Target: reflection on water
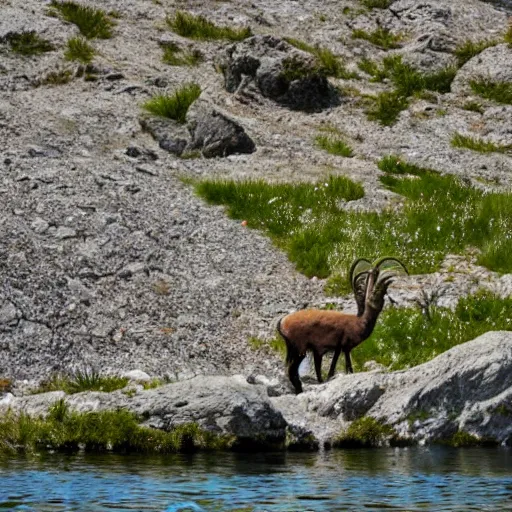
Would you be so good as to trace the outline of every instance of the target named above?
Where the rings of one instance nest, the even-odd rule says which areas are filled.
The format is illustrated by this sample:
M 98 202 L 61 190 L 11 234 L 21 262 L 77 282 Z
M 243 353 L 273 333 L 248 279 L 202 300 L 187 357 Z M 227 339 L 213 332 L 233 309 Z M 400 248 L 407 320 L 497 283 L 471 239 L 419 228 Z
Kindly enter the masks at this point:
M 145 457 L 141 456 L 66 456 L 56 455 L 0 460 L 0 510 L 33 511 L 118 511 L 200 512 L 221 511 L 267 512 L 296 511 L 375 511 L 383 509 L 409 511 L 512 511 L 512 452 L 504 449 L 401 448 L 394 449 L 333 451 L 321 454 L 199 454 L 192 456 Z

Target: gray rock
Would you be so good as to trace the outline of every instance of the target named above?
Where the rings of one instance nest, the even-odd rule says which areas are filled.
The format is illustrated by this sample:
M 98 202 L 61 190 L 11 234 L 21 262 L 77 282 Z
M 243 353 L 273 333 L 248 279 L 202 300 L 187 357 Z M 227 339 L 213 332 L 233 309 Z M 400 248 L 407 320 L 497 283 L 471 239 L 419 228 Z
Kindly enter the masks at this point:
M 12 324 L 16 324 L 20 316 L 21 316 L 15 305 L 8 301 L 5 301 L 0 308 L 0 324 L 8 325 Z
M 213 110 L 212 111 L 200 113 L 188 126 L 192 138 L 187 147 L 187 151 L 200 150 L 203 156 L 207 158 L 218 157 L 224 157 L 236 153 L 253 153 L 255 150 L 255 144 L 238 123 L 217 111 Z
M 122 377 L 128 378 L 132 381 L 143 382 L 148 382 L 152 379 L 151 378 L 147 373 L 141 370 L 136 369 L 134 370 L 127 371 L 123 373 L 122 372 Z
M 310 54 L 297 49 L 285 41 L 273 36 L 267 35 L 261 36 L 257 35 L 247 39 L 228 48 L 224 54 L 219 57 L 219 64 L 224 74 L 225 88 L 230 92 L 242 92 L 250 86 L 256 86 L 256 90 L 262 95 L 295 110 L 318 111 L 338 103 L 337 94 L 319 68 L 316 58 Z

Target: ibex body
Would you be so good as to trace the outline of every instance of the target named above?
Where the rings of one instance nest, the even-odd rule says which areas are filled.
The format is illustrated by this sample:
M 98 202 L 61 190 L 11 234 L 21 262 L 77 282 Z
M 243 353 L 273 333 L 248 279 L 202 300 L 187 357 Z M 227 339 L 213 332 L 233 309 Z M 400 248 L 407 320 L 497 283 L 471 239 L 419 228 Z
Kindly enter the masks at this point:
M 322 382 L 321 367 L 322 359 L 326 352 L 334 352 L 328 375 L 328 379 L 334 375 L 339 355 L 344 352 L 347 373 L 353 373 L 350 351 L 371 335 L 378 317 L 384 306 L 384 297 L 388 287 L 396 274 L 396 270 L 381 272 L 379 265 L 389 261 L 397 262 L 402 270 L 407 272 L 402 264 L 391 258 L 386 258 L 373 268 L 367 260 L 356 260 L 350 271 L 350 278 L 356 297 L 358 308 L 358 315 L 350 315 L 339 312 L 314 309 L 295 312 L 284 317 L 278 322 L 277 329 L 285 341 L 287 348 L 286 360 L 288 367 L 288 376 L 297 393 L 302 392 L 302 385 L 297 370 L 309 350 L 313 353 L 317 381 Z M 364 261 L 363 270 L 360 263 Z

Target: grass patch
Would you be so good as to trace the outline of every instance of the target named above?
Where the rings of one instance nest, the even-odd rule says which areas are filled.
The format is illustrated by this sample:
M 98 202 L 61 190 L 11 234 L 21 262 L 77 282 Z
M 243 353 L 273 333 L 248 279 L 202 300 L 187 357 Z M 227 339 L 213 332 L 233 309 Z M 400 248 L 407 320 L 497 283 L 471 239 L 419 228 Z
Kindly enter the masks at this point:
M 51 407 L 46 418 L 34 418 L 23 414 L 17 415 L 10 413 L 0 419 L 0 453 L 34 452 L 51 450 L 73 452 L 83 449 L 87 452 L 119 452 L 164 453 L 189 452 L 201 449 L 221 449 L 230 447 L 234 440 L 232 436 L 219 436 L 201 429 L 197 424 L 186 424 L 175 427 L 170 432 L 139 426 L 139 419 L 133 414 L 124 410 L 82 413 L 70 412 L 64 401 L 60 400 Z
M 316 145 L 330 154 L 339 156 L 348 157 L 353 157 L 353 151 L 351 147 L 341 139 L 333 135 L 318 135 L 315 139 Z
M 173 17 L 167 17 L 167 25 L 176 33 L 181 36 L 198 40 L 221 40 L 240 41 L 252 36 L 252 30 L 248 27 L 238 29 L 234 29 L 230 27 L 219 27 L 202 16 L 198 16 L 182 11 L 177 11 Z
M 485 40 L 474 42 L 468 39 L 466 42 L 460 45 L 456 48 L 454 53 L 457 59 L 458 66 L 460 67 L 487 48 L 498 44 L 498 41 L 489 40 Z
M 407 109 L 409 102 L 407 98 L 401 94 L 393 91 L 394 92 L 382 92 L 373 99 L 371 106 L 367 109 L 366 113 L 369 120 L 376 121 L 385 126 L 389 126 L 395 123 L 403 110 Z
M 408 308 L 389 308 L 383 311 L 371 336 L 351 352 L 355 369 L 363 370 L 365 362 L 373 360 L 393 371 L 409 368 L 428 361 L 455 346 L 475 338 L 486 332 L 494 330 L 512 330 L 512 297 L 503 299 L 487 291 L 480 291 L 475 294 L 460 299 L 454 310 L 428 304 L 423 310 L 418 307 Z
M 48 73 L 40 80 L 38 85 L 49 85 L 53 86 L 58 85 L 62 85 L 70 82 L 73 78 L 73 73 L 69 70 L 61 70 L 59 71 L 53 71 Z
M 454 435 L 449 438 L 445 440 L 443 439 L 436 441 L 437 443 L 457 448 L 464 447 L 487 446 L 495 446 L 499 444 L 496 439 L 490 438 L 480 438 L 476 436 L 465 431 L 458 430 Z
M 286 345 L 283 339 L 278 335 L 277 335 L 269 340 L 264 340 L 260 338 L 256 337 L 250 337 L 248 341 L 250 347 L 254 350 L 268 349 L 272 351 L 277 353 L 284 359 L 286 352 Z
M 355 73 L 347 71 L 344 65 L 339 58 L 330 49 L 310 45 L 300 40 L 292 38 L 285 38 L 286 41 L 293 46 L 316 57 L 318 61 L 318 65 L 315 71 L 330 77 L 345 79 L 357 79 L 360 77 Z
M 386 425 L 371 417 L 363 417 L 353 421 L 348 428 L 334 439 L 333 444 L 334 448 L 359 448 L 378 447 L 388 444 L 392 438 L 397 438 L 397 432 L 390 426 Z
M 96 53 L 94 49 L 87 41 L 81 37 L 75 37 L 68 40 L 66 44 L 66 48 L 64 54 L 65 59 L 72 61 L 77 61 L 81 63 L 86 64 L 90 63 L 93 59 Z
M 362 29 L 356 29 L 352 31 L 351 39 L 362 39 L 368 41 L 374 45 L 386 50 L 398 48 L 400 47 L 400 42 L 403 38 L 403 35 L 395 35 L 389 30 L 379 26 L 374 32 L 369 32 Z
M 149 112 L 155 115 L 176 120 L 178 123 L 183 124 L 186 122 L 186 115 L 190 106 L 201 94 L 201 89 L 198 84 L 193 83 L 185 85 L 170 95 L 155 95 L 141 106 Z
M 497 82 L 487 79 L 483 80 L 476 80 L 470 81 L 470 86 L 475 93 L 484 98 L 503 104 L 512 104 L 512 82 Z
M 340 206 L 345 202 L 363 197 L 363 187 L 343 177 L 331 177 L 323 183 L 269 184 L 262 181 L 241 182 L 217 180 L 202 181 L 195 185 L 197 193 L 212 204 L 226 204 L 229 217 L 247 221 L 250 227 L 263 230 L 285 251 L 298 270 L 309 276 L 327 277 L 334 273 L 346 274 L 353 259 L 363 256 L 374 259 L 383 254 L 391 254 L 406 263 L 411 273 L 429 273 L 437 270 L 446 254 L 464 254 L 468 247 L 480 249 L 477 263 L 497 272 L 512 272 L 512 194 L 508 192 L 488 193 L 467 185 L 454 176 L 441 174 L 408 163 L 396 156 L 389 156 L 379 161 L 379 166 L 386 174 L 380 178 L 384 186 L 404 197 L 404 207 L 398 211 L 390 208 L 380 212 L 347 211 Z
M 377 8 L 382 9 L 386 9 L 392 4 L 394 0 L 360 0 L 361 4 L 370 9 Z
M 172 66 L 187 66 L 191 67 L 199 65 L 203 60 L 203 56 L 199 50 L 181 50 L 176 44 L 166 44 L 162 46 L 164 52 L 162 58 L 163 62 Z
M 451 140 L 451 145 L 455 147 L 468 149 L 476 151 L 483 153 L 494 152 L 506 153 L 507 152 L 512 151 L 512 145 L 500 145 L 489 141 L 485 141 L 480 139 L 469 136 L 466 136 L 459 133 L 455 133 Z
M 507 43 L 512 47 L 512 21 L 509 21 L 508 28 L 506 32 L 504 37 L 504 41 Z
M 38 35 L 35 31 L 25 31 L 20 33 L 9 33 L 5 38 L 14 53 L 21 55 L 28 56 L 37 55 L 51 51 L 55 49 L 54 45 L 52 43 Z
M 475 101 L 468 101 L 461 107 L 465 110 L 475 112 L 482 114 L 484 113 L 484 109 L 482 105 L 479 103 Z
M 314 229 L 320 218 L 335 216 L 341 212 L 339 202 L 354 200 L 363 197 L 364 191 L 362 186 L 342 176 L 337 177 L 331 176 L 323 182 L 312 184 L 307 183 L 293 184 L 267 184 L 263 180 L 239 182 L 221 180 L 203 181 L 196 184 L 196 192 L 212 204 L 226 204 L 230 217 L 246 220 L 249 227 L 261 229 L 267 232 L 277 244 L 289 252 L 290 258 L 296 262 L 298 269 L 310 276 L 314 275 L 325 277 L 331 273 L 327 252 L 322 247 L 313 247 L 309 250 L 307 240 L 303 238 L 305 234 L 304 226 L 310 225 Z
M 77 371 L 69 376 L 55 375 L 45 382 L 42 383 L 36 392 L 39 393 L 61 390 L 69 394 L 79 393 L 85 391 L 98 391 L 109 392 L 124 388 L 128 384 L 129 379 L 124 377 L 103 375 L 94 370 L 88 369 Z
M 103 10 L 94 8 L 89 6 L 82 5 L 72 1 L 67 1 L 61 2 L 54 0 L 50 3 L 51 12 L 56 13 L 64 20 L 76 25 L 82 35 L 88 39 L 98 38 L 101 39 L 107 39 L 112 37 L 112 30 L 115 24 Z

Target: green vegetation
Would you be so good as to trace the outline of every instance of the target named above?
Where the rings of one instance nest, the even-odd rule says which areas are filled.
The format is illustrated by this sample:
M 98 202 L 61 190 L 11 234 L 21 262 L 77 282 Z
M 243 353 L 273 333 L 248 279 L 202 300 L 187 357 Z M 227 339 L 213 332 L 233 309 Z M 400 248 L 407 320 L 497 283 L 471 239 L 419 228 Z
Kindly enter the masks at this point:
M 0 377 L 0 393 L 7 392 L 9 392 L 11 389 L 12 383 L 10 379 Z
M 75 371 L 71 376 L 56 375 L 41 384 L 39 388 L 36 392 L 38 393 L 61 390 L 69 394 L 79 393 L 85 391 L 100 391 L 109 392 L 124 388 L 129 382 L 128 378 L 111 375 L 102 375 L 95 370 L 87 369 Z
M 199 50 L 181 50 L 176 44 L 168 43 L 163 46 L 164 53 L 162 59 L 164 63 L 174 66 L 196 66 L 203 61 L 203 56 Z
M 352 31 L 352 39 L 361 39 L 366 40 L 375 45 L 383 49 L 394 49 L 400 47 L 400 42 L 404 36 L 392 34 L 390 30 L 380 27 L 372 32 L 368 32 L 362 29 L 356 29 Z
M 512 22 L 509 21 L 509 25 L 504 37 L 504 41 L 507 43 L 512 47 Z
M 35 418 L 22 414 L 7 413 L 0 421 L 0 453 L 33 452 L 48 450 L 75 452 L 82 448 L 89 452 L 107 451 L 122 452 L 166 453 L 195 451 L 199 449 L 208 449 L 212 450 L 229 448 L 234 442 L 233 437 L 221 436 L 203 430 L 196 424 L 186 424 L 178 426 L 169 432 L 140 426 L 138 419 L 134 414 L 124 410 L 82 413 L 70 412 L 65 402 L 61 399 L 51 407 L 46 418 Z
M 177 11 L 173 17 L 167 17 L 167 23 L 172 30 L 179 35 L 185 37 L 200 40 L 221 40 L 240 41 L 253 35 L 249 27 L 239 29 L 235 29 L 228 27 L 220 27 L 209 21 L 204 16 L 198 16 L 182 11 Z
M 500 145 L 489 141 L 485 141 L 480 139 L 469 136 L 467 136 L 457 133 L 455 133 L 452 138 L 451 143 L 452 146 L 460 148 L 465 148 L 476 151 L 484 153 L 491 152 L 499 152 L 504 153 L 512 150 L 512 145 Z
M 39 81 L 38 85 L 62 85 L 68 83 L 72 80 L 73 76 L 72 71 L 65 69 L 63 70 L 50 72 L 47 74 Z
M 249 344 L 253 350 L 268 349 L 272 351 L 277 353 L 284 358 L 286 353 L 286 346 L 284 341 L 278 334 L 275 337 L 269 340 L 264 340 L 260 338 L 254 337 L 250 337 L 248 341 Z
M 470 82 L 470 86 L 475 93 L 487 99 L 492 100 L 498 103 L 507 104 L 512 104 L 512 82 L 496 82 L 489 79 L 485 79 L 483 80 L 474 80 Z
M 318 61 L 318 65 L 315 69 L 315 72 L 328 76 L 345 79 L 349 79 L 353 78 L 357 79 L 360 77 L 355 73 L 347 71 L 340 59 L 329 49 L 310 45 L 309 44 L 294 38 L 284 38 L 288 43 L 303 51 L 307 52 L 315 56 Z
M 83 64 L 87 64 L 91 62 L 96 52 L 92 46 L 87 42 L 87 40 L 80 37 L 75 37 L 68 40 L 65 51 L 64 56 L 67 60 L 73 61 L 77 61 Z
M 485 445 L 490 446 L 494 446 L 498 444 L 497 440 L 490 438 L 480 438 L 476 436 L 465 431 L 457 431 L 453 436 L 448 439 L 444 440 L 437 441 L 438 443 L 458 448 L 461 447 L 472 447 Z
M 196 192 L 212 204 L 227 204 L 230 217 L 246 220 L 249 227 L 261 229 L 265 231 L 273 238 L 277 245 L 288 251 L 290 259 L 296 263 L 298 269 L 307 275 L 325 277 L 330 274 L 329 252 L 328 247 L 331 243 L 327 238 L 318 244 L 312 243 L 311 236 L 330 236 L 327 232 L 320 234 L 324 227 L 328 227 L 330 223 L 324 224 L 326 219 L 334 220 L 343 214 L 339 202 L 354 200 L 363 197 L 364 193 L 362 186 L 342 176 L 331 176 L 324 181 L 313 184 L 306 183 L 294 184 L 268 184 L 261 180 L 241 182 L 221 180 L 207 180 L 196 184 Z
M 361 370 L 366 361 L 373 360 L 393 371 L 409 368 L 430 360 L 454 346 L 473 339 L 488 331 L 497 330 L 512 330 L 512 298 L 503 299 L 487 291 L 481 291 L 473 295 L 460 299 L 454 311 L 433 305 L 427 305 L 422 309 L 418 307 L 406 308 L 388 308 L 382 312 L 371 336 L 351 352 L 354 368 Z
M 395 0 L 360 0 L 361 3 L 366 7 L 371 9 L 375 8 L 384 9 L 388 8 L 392 3 Z
M 38 55 L 56 49 L 52 43 L 38 35 L 35 31 L 23 31 L 25 32 L 17 33 L 13 32 L 8 34 L 5 39 L 9 44 L 12 51 L 18 54 L 26 56 Z
M 407 421 L 408 419 L 409 426 L 412 426 L 414 422 L 419 421 L 424 421 L 430 418 L 431 418 L 432 414 L 427 411 L 423 410 L 418 410 L 411 413 L 407 416 Z
M 398 441 L 396 431 L 390 426 L 386 425 L 371 417 L 362 417 L 353 421 L 348 428 L 337 436 L 333 442 L 333 446 L 337 448 L 354 448 L 377 447 L 385 445 L 389 443 L 396 444 L 392 441 Z
M 336 131 L 328 135 L 319 135 L 315 138 L 315 142 L 317 146 L 331 154 L 346 157 L 353 157 L 353 150 L 349 145 L 336 135 Z
M 480 53 L 487 48 L 498 44 L 498 41 L 486 40 L 475 42 L 468 40 L 466 42 L 460 45 L 456 48 L 454 53 L 457 58 L 458 64 L 459 67 L 463 66 L 469 60 Z
M 467 111 L 471 111 L 476 112 L 482 114 L 484 113 L 484 109 L 481 104 L 475 101 L 468 101 L 461 107 Z
M 115 24 L 103 10 L 94 8 L 89 6 L 84 6 L 72 1 L 66 1 L 60 2 L 56 0 L 52 0 L 50 4 L 51 12 L 57 14 L 64 20 L 74 24 L 79 28 L 81 34 L 88 39 L 98 38 L 105 39 L 112 37 L 112 29 Z
M 183 86 L 171 95 L 155 95 L 141 106 L 149 112 L 155 115 L 176 120 L 178 123 L 183 124 L 186 122 L 186 115 L 190 106 L 201 94 L 201 89 L 199 85 L 192 83 Z
M 433 73 L 422 73 L 403 61 L 401 56 L 391 56 L 383 59 L 381 68 L 374 62 L 368 59 L 364 59 L 359 62 L 359 68 L 372 76 L 374 81 L 390 80 L 394 86 L 394 92 L 384 92 L 372 99 L 372 104 L 367 111 L 368 119 L 379 121 L 382 125 L 392 125 L 396 120 L 400 112 L 408 107 L 408 96 L 424 94 L 425 90 L 445 93 L 450 91 L 451 84 L 455 76 L 457 69 L 452 66 Z
M 404 96 L 396 92 L 383 92 L 376 96 L 374 100 L 366 112 L 369 120 L 377 121 L 385 126 L 389 126 L 395 123 L 401 111 L 407 109 L 409 103 L 407 97 Z
M 446 254 L 463 254 L 469 246 L 479 249 L 478 263 L 498 272 L 511 272 L 512 266 L 512 193 L 487 193 L 465 184 L 453 175 L 440 176 L 437 172 L 402 161 L 398 156 L 388 156 L 379 161 L 379 168 L 386 173 L 380 180 L 387 188 L 404 197 L 404 204 L 400 211 L 392 208 L 379 212 L 346 211 L 342 206 L 343 202 L 363 197 L 363 187 L 343 177 L 331 177 L 323 183 L 269 184 L 262 181 L 243 182 L 208 180 L 196 184 L 196 192 L 211 203 L 227 205 L 227 212 L 231 217 L 247 221 L 250 227 L 261 229 L 271 236 L 277 245 L 286 251 L 298 269 L 308 276 L 328 277 L 334 272 L 344 274 L 354 259 L 362 255 L 372 258 L 385 254 L 392 254 L 407 265 L 411 273 L 426 273 L 436 271 Z

